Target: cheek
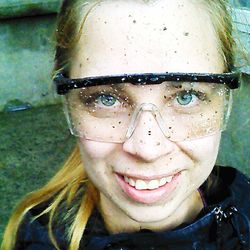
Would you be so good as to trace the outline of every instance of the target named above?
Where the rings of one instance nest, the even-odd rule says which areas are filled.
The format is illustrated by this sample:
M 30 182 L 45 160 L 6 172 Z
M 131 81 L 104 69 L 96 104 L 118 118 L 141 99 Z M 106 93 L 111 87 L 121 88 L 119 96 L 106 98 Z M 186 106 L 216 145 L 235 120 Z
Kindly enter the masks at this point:
M 219 132 L 218 134 L 210 136 L 205 137 L 200 139 L 185 142 L 181 144 L 180 148 L 182 148 L 194 161 L 195 162 L 194 167 L 189 173 L 189 180 L 192 184 L 191 186 L 195 187 L 195 189 L 199 186 L 207 179 L 211 172 L 214 167 L 216 160 L 218 152 L 220 142 L 220 138 L 221 134 Z
M 221 133 L 218 133 L 211 136 L 209 136 L 194 140 L 184 142 L 179 144 L 180 148 L 184 151 L 196 162 L 202 163 L 207 162 L 215 162 L 215 161 L 217 157 L 219 147 L 221 135 Z
M 84 139 L 80 139 L 79 144 L 81 153 L 82 161 L 84 165 L 84 168 L 89 178 L 97 189 L 101 191 L 108 192 L 109 181 L 112 170 L 111 165 L 110 167 L 109 161 L 110 157 L 112 157 L 114 152 L 117 145 L 112 143 L 105 143 L 88 140 Z
M 89 140 L 83 139 L 81 138 L 79 142 L 80 142 L 80 145 L 83 152 L 89 156 L 87 157 L 89 157 L 93 159 L 104 159 L 108 157 L 115 149 L 117 146 L 117 144 L 112 143 L 108 143 L 100 142 Z

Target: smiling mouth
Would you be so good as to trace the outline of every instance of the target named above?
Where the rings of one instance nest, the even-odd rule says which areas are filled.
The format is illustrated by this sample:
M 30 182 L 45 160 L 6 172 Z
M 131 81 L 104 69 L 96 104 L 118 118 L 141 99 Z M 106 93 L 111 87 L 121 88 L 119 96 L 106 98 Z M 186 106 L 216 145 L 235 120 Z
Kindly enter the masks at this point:
M 133 200 L 140 203 L 150 204 L 156 202 L 160 200 L 164 197 L 166 198 L 172 194 L 177 187 L 179 180 L 181 177 L 181 172 L 177 172 L 172 175 L 165 176 L 153 179 L 149 179 L 148 177 L 142 178 L 143 177 L 128 176 L 121 174 L 116 173 L 117 180 L 120 186 L 125 193 L 129 197 Z
M 167 183 L 170 183 L 172 180 L 174 176 L 175 175 L 171 175 L 171 176 L 164 177 L 159 179 L 145 180 L 132 178 L 127 176 L 123 176 L 124 181 L 132 187 L 133 187 L 137 190 L 150 190 L 157 189 L 162 186 L 163 186 Z

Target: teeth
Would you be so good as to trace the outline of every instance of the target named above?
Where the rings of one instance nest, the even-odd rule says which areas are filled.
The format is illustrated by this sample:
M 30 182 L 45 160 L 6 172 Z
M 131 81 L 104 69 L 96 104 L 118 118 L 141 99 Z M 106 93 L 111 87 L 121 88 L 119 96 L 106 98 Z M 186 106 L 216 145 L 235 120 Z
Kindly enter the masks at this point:
M 164 178 L 160 179 L 159 184 L 161 186 L 165 185 L 167 182 L 167 178 L 166 177 L 162 177 Z
M 148 184 L 148 189 L 155 189 L 159 187 L 159 181 L 157 180 L 151 180 Z
M 138 190 L 144 190 L 148 189 L 150 190 L 159 188 L 161 186 L 165 185 L 167 183 L 171 182 L 173 178 L 173 176 L 164 177 L 159 180 L 155 179 L 156 180 L 145 181 L 147 180 L 141 180 L 139 179 L 135 180 L 126 176 L 124 176 L 124 178 L 125 182 L 129 184 L 129 185 L 134 187 Z
M 124 176 L 124 179 L 126 183 L 129 183 L 129 178 L 126 176 Z
M 129 184 L 134 187 L 136 184 L 134 180 L 130 178 L 129 179 Z
M 174 176 L 170 176 L 166 177 L 167 182 L 171 182 L 173 177 Z
M 146 185 L 145 181 L 141 180 L 136 180 L 136 183 L 135 188 L 138 190 L 147 189 L 147 183 Z

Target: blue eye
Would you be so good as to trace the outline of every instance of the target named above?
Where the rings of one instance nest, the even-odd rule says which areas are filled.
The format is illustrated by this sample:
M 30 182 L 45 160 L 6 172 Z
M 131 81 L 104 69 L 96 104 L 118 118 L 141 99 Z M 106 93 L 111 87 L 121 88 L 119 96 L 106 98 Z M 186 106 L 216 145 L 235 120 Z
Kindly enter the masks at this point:
M 178 93 L 176 99 L 177 97 L 177 101 L 180 105 L 184 105 L 182 106 L 190 104 L 196 96 L 193 92 L 192 94 L 192 91 L 180 91 L 182 92 Z
M 112 106 L 116 103 L 117 99 L 113 96 L 108 94 L 101 94 L 103 95 L 99 95 L 96 100 L 98 101 L 96 102 L 101 102 L 101 104 L 103 104 L 105 106 Z

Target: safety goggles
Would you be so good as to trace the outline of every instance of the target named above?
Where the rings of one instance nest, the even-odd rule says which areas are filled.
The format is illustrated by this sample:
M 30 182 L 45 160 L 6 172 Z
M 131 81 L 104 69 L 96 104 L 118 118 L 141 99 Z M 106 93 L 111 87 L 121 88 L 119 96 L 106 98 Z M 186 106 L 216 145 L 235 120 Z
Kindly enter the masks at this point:
M 234 89 L 239 87 L 239 73 L 233 73 L 216 74 L 186 73 L 140 74 L 88 77 L 80 79 L 69 79 L 60 73 L 53 79 L 56 85 L 57 93 L 63 95 L 65 111 L 70 130 L 73 135 L 97 141 L 121 143 L 131 137 L 141 119 L 144 119 L 144 124 L 148 131 L 149 135 L 153 134 L 152 120 L 157 123 L 164 135 L 171 141 L 181 141 L 190 140 L 206 136 L 224 130 L 230 112 L 231 94 L 230 89 Z

